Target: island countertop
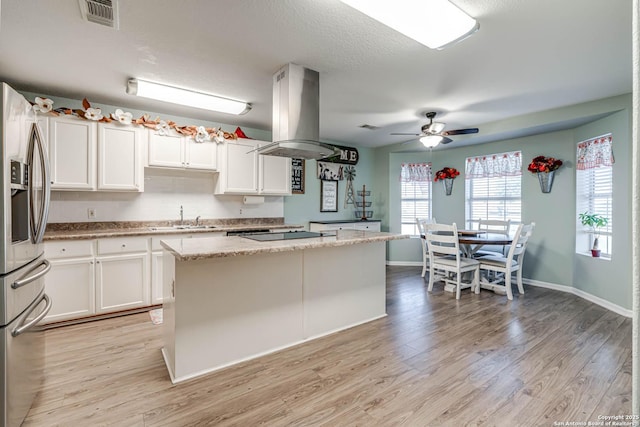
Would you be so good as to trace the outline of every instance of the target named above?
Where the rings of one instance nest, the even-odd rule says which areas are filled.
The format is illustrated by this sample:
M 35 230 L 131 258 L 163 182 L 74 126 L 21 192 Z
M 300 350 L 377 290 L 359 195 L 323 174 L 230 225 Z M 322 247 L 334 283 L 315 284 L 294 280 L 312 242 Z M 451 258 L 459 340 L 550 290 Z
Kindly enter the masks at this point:
M 335 234 L 319 237 L 274 241 L 264 241 L 260 242 L 237 236 L 190 239 L 168 239 L 161 242 L 162 246 L 172 254 L 178 261 L 187 261 L 264 253 L 273 253 L 327 247 L 333 247 L 378 242 L 408 238 L 408 235 L 395 234 L 384 232 L 375 232 L 356 230 L 337 230 Z

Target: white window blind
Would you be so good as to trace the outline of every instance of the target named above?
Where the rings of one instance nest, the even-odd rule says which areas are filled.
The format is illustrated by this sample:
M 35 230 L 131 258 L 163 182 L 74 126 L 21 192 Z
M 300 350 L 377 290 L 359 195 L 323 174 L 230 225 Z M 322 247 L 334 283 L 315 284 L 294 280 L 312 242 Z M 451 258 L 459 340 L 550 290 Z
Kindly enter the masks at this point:
M 467 175 L 465 188 L 466 204 L 465 211 L 466 227 L 470 229 L 476 229 L 478 220 L 483 219 L 509 220 L 516 224 L 521 222 L 521 171 L 512 168 L 508 171 L 493 171 L 481 175 L 471 176 Z M 505 153 L 511 158 L 521 158 L 521 152 Z M 468 164 L 474 159 L 470 158 L 466 160 Z M 497 156 L 495 155 L 485 156 L 486 158 Z M 520 163 L 516 168 L 522 168 Z
M 587 212 L 601 215 L 609 219 L 608 226 L 598 229 L 599 239 L 599 247 L 603 256 L 611 256 L 612 240 L 612 223 L 613 167 L 609 165 L 589 169 L 576 171 L 577 187 L 576 214 Z M 576 248 L 577 252 L 587 252 L 592 245 L 595 237 L 591 229 L 582 225 L 578 219 L 577 239 Z M 588 243 L 583 239 L 580 239 L 586 235 L 588 238 Z
M 401 182 L 401 234 L 418 235 L 419 233 L 416 224 L 416 218 L 431 218 L 431 194 L 432 186 L 431 181 L 419 181 L 415 182 Z

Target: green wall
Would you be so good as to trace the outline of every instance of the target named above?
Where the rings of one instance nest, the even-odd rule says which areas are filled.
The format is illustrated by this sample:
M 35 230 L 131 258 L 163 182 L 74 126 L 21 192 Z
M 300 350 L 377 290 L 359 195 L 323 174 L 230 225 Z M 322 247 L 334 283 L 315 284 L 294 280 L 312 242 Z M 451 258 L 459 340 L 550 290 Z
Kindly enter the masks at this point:
M 339 220 L 355 220 L 355 209 L 351 203 L 345 209 L 345 195 L 347 180 L 338 181 L 338 212 L 320 212 L 320 181 L 317 177 L 317 162 L 313 160 L 305 160 L 305 193 L 285 197 L 284 212 L 286 223 L 308 225 L 308 221 Z M 373 219 L 380 219 L 380 214 L 386 210 L 386 205 L 380 197 L 380 193 L 373 183 L 374 149 L 358 147 L 359 161 L 355 166 L 356 176 L 353 183 L 355 191 L 361 190 L 364 184 L 367 189 L 372 191 L 371 196 L 368 201 L 372 201 Z M 352 146 L 352 144 L 336 143 L 341 145 Z

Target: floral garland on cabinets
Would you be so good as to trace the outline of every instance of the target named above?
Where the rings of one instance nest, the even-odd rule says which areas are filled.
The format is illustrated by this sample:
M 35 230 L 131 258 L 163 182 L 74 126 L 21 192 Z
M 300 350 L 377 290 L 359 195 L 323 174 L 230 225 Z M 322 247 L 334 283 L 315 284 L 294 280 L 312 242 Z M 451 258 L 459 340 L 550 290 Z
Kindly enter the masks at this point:
M 193 137 L 195 141 L 201 143 L 207 141 L 212 141 L 218 143 L 222 143 L 226 139 L 238 139 L 238 133 L 230 133 L 217 128 L 213 128 L 201 126 L 179 126 L 175 122 L 168 120 L 162 120 L 158 117 L 152 120 L 148 114 L 144 114 L 140 118 L 134 119 L 132 113 L 118 109 L 109 115 L 104 116 L 100 108 L 92 108 L 88 100 L 84 97 L 82 104 L 84 109 L 73 109 L 64 107 L 53 109 L 53 101 L 48 98 L 35 97 L 35 102 L 31 103 L 34 111 L 41 113 L 49 113 L 58 116 L 62 114 L 67 115 L 71 115 L 92 121 L 109 123 L 113 121 L 116 121 L 124 125 L 137 125 L 156 130 L 159 135 L 168 135 L 171 129 L 183 135 L 189 136 Z

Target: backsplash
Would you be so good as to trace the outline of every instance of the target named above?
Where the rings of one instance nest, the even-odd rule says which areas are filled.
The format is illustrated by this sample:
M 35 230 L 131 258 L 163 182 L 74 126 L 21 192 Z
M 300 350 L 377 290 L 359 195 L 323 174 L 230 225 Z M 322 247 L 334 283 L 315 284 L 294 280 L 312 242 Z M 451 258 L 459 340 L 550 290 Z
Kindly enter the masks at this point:
M 203 219 L 248 218 L 268 218 L 284 216 L 283 197 L 265 197 L 265 203 L 256 205 L 243 205 L 242 196 L 214 196 L 215 174 L 200 172 L 188 172 L 149 168 L 145 168 L 144 193 L 116 192 L 103 192 L 55 191 L 51 192 L 51 203 L 48 223 L 70 222 L 139 221 L 172 220 L 180 220 L 180 206 L 183 206 L 184 220 L 192 220 L 199 216 Z M 94 209 L 96 214 L 94 219 L 88 219 L 88 209 Z

